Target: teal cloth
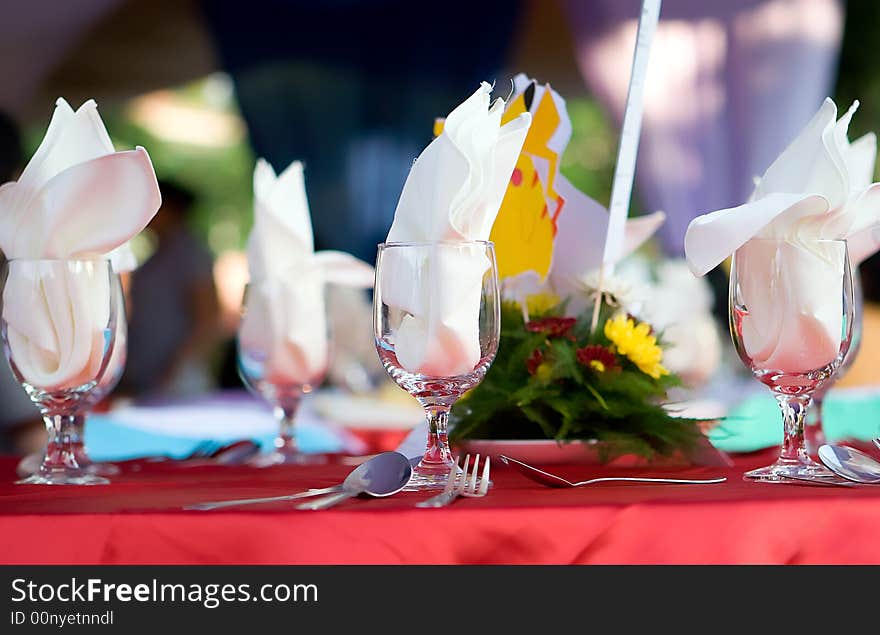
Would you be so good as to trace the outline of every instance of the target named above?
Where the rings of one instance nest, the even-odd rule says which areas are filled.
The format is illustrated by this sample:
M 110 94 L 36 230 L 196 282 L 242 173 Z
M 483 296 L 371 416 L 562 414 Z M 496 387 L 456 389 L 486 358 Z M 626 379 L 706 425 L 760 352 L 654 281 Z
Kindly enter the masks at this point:
M 780 408 L 769 391 L 756 394 L 740 404 L 708 435 L 715 447 L 728 452 L 748 452 L 782 444 L 782 422 Z M 868 440 L 880 436 L 880 393 L 859 390 L 830 391 L 824 402 L 824 426 L 827 440 L 853 439 Z
M 206 440 L 229 442 L 239 440 L 220 435 L 212 439 L 205 439 L 189 436 L 175 436 L 155 433 L 128 426 L 114 419 L 112 414 L 93 414 L 88 417 L 85 434 L 86 446 L 90 457 L 97 461 L 120 461 L 144 456 L 165 455 L 175 458 L 181 458 L 188 455 L 201 443 Z M 297 423 L 297 439 L 300 449 L 306 453 L 331 453 L 343 451 L 345 447 L 342 438 L 330 428 L 306 421 Z M 274 433 L 251 439 L 259 443 L 264 450 L 271 449 L 274 439 Z

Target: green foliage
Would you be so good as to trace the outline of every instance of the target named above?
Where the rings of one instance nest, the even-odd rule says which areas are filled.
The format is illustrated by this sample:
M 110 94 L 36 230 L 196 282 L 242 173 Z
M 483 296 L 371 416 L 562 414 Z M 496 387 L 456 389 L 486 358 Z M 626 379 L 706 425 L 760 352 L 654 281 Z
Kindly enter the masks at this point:
M 599 328 L 590 333 L 590 315 L 582 314 L 567 335 L 555 336 L 546 332 L 533 332 L 526 326 L 520 305 L 506 301 L 502 306 L 502 327 L 498 354 L 482 383 L 462 398 L 452 410 L 453 440 L 470 438 L 493 439 L 554 439 L 560 441 L 598 439 L 604 461 L 623 454 L 635 454 L 648 458 L 670 455 L 680 450 L 688 454 L 701 434 L 695 420 L 673 417 L 661 406 L 668 389 L 681 383 L 675 375 L 665 375 L 655 379 L 641 371 L 628 359 L 614 352 L 602 327 L 615 310 L 605 304 L 600 312 Z M 578 359 L 578 351 L 589 345 L 604 346 L 614 355 L 616 367 L 601 371 Z M 529 316 L 533 319 L 561 314 L 561 307 L 555 307 L 540 316 Z M 536 367 L 528 361 L 539 350 L 543 361 Z
M 171 181 L 191 191 L 196 199 L 189 222 L 214 250 L 243 247 L 252 222 L 252 174 L 255 160 L 246 138 L 226 146 L 206 147 L 171 142 L 158 137 L 129 117 L 126 112 L 108 109 L 104 117 L 108 130 L 112 131 L 114 142 L 117 148 L 126 149 L 141 145 L 148 148 L 158 179 Z M 212 241 L 211 231 L 217 232 L 217 228 L 226 229 L 228 235 Z

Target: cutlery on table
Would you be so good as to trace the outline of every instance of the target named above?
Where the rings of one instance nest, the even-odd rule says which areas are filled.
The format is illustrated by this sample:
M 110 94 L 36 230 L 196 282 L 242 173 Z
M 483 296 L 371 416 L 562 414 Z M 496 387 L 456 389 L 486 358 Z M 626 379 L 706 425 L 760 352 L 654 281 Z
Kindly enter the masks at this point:
M 184 507 L 184 509 L 189 510 L 207 511 L 212 510 L 245 505 L 295 500 L 305 498 L 341 491 L 342 484 L 325 488 L 314 488 L 294 494 L 259 498 L 230 500 L 200 503 Z
M 296 494 L 246 499 L 240 499 L 200 503 L 184 507 L 183 509 L 205 511 L 243 505 L 277 502 L 293 500 L 328 494 L 339 493 L 343 491 L 343 483 L 334 486 L 322 488 L 313 488 Z M 403 458 L 398 452 L 386 452 L 374 456 L 359 465 L 351 474 L 366 466 L 377 466 L 384 461 L 385 455 L 396 455 Z M 421 457 L 411 459 L 403 459 L 411 467 L 419 462 Z
M 880 484 L 880 463 L 870 456 L 858 450 L 844 446 L 827 444 L 819 447 L 818 454 L 821 461 L 826 467 L 839 476 L 850 481 L 863 484 Z
M 215 462 L 222 465 L 240 465 L 245 463 L 260 452 L 260 445 L 252 440 L 241 440 L 223 446 L 209 455 L 209 458 Z
M 490 483 L 490 460 L 487 455 L 480 476 L 479 453 L 475 458 L 471 474 L 467 475 L 470 461 L 470 453 L 465 459 L 461 475 L 451 474 L 444 489 L 440 494 L 416 504 L 417 507 L 426 508 L 442 507 L 451 504 L 458 496 L 469 497 L 482 497 L 487 494 Z
M 190 453 L 185 456 L 178 458 L 173 457 L 169 455 L 156 455 L 143 457 L 139 460 L 146 462 L 154 462 L 175 461 L 177 462 L 198 459 L 208 458 L 214 453 L 221 450 L 225 446 L 219 442 L 212 440 L 206 440 L 199 443 L 192 449 Z
M 296 509 L 305 510 L 320 510 L 328 508 L 361 494 L 366 493 L 374 497 L 386 497 L 399 492 L 406 486 L 412 475 L 412 464 L 404 455 L 396 452 L 385 452 L 360 465 L 348 475 L 338 491 L 313 501 L 298 505 Z
M 504 455 L 499 455 L 499 459 L 504 463 L 513 467 L 529 479 L 549 487 L 562 488 L 576 487 L 604 482 L 630 482 L 676 484 L 715 484 L 725 482 L 727 477 L 722 477 L 710 479 L 687 479 L 640 477 L 601 477 L 578 482 L 572 482 Z
M 178 459 L 167 455 L 154 455 L 142 457 L 133 460 L 132 471 L 138 471 L 140 467 L 137 462 L 155 463 L 162 462 L 183 462 L 202 459 L 212 460 L 219 464 L 226 465 L 238 465 L 243 463 L 260 451 L 260 445 L 251 440 L 241 440 L 225 444 L 215 441 L 204 441 L 197 444 L 189 454 Z M 42 455 L 38 453 L 33 453 L 24 457 L 18 464 L 16 470 L 17 475 L 23 478 L 36 472 L 42 460 Z
M 185 456 L 178 458 L 167 455 L 156 455 L 144 457 L 138 460 L 151 463 L 168 461 L 173 462 L 183 462 L 201 459 L 215 459 L 218 463 L 229 464 L 237 463 L 242 457 L 247 458 L 260 451 L 260 445 L 251 440 L 246 439 L 230 442 L 223 442 L 212 440 L 203 441 L 197 444 L 190 453 Z

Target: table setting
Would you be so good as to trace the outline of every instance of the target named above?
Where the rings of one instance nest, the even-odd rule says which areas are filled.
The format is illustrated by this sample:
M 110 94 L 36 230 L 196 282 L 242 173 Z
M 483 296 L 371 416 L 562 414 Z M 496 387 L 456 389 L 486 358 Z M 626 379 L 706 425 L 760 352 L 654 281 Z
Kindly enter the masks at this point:
M 864 304 L 857 279 L 858 265 L 880 249 L 880 191 L 872 180 L 877 149 L 873 133 L 850 142 L 846 134 L 858 102 L 840 117 L 831 98 L 755 183 L 754 194 L 741 205 L 698 215 L 685 235 L 686 261 L 643 264 L 635 282 L 631 264 L 665 219 L 660 211 L 629 218 L 647 60 L 660 3 L 646 0 L 640 22 L 611 198 L 607 209 L 574 186 L 559 169 L 572 129 L 564 98 L 549 85 L 519 73 L 509 94 L 486 81 L 434 125 L 434 137 L 414 160 L 374 263 L 340 251 L 315 249 L 307 167 L 296 159 L 280 171 L 258 158 L 253 175 L 253 225 L 246 247 L 249 276 L 236 337 L 235 364 L 247 392 L 97 410 L 119 381 L 126 358 L 127 308 L 120 275 L 135 267 L 129 245 L 161 206 L 161 193 L 146 149 L 116 151 L 93 100 L 74 110 L 60 98 L 40 146 L 17 181 L 0 186 L 0 247 L 4 254 L 0 322 L 5 358 L 48 429 L 46 447 L 27 457 L 0 457 L 0 561 L 7 563 L 469 563 L 567 563 L 880 562 L 875 536 L 880 510 L 880 424 L 866 420 L 855 433 L 831 434 L 842 390 L 833 388 L 860 351 Z M 332 328 L 371 328 L 351 315 L 333 315 L 327 295 L 335 287 L 372 294 L 372 334 L 378 362 L 386 374 L 383 394 L 358 395 L 324 385 L 333 355 L 346 355 Z M 710 375 L 726 345 L 753 386 L 734 398 L 742 413 L 759 390 L 778 404 L 772 436 L 749 438 L 734 408 L 718 412 L 689 393 Z M 720 265 L 728 267 L 730 346 L 715 334 L 703 276 Z

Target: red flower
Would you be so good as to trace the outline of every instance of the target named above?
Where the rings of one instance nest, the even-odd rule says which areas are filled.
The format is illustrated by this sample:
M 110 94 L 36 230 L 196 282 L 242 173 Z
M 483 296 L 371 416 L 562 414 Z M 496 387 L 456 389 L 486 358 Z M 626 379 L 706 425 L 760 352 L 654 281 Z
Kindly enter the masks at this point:
M 544 360 L 544 356 L 542 351 L 540 349 L 536 348 L 526 360 L 526 366 L 529 373 L 534 376 L 538 368 Z
M 618 367 L 616 356 L 609 348 L 599 345 L 588 345 L 576 351 L 577 360 L 580 364 L 598 371 L 603 372 L 614 369 Z
M 551 337 L 566 337 L 574 342 L 575 338 L 569 332 L 575 325 L 577 321 L 575 318 L 565 317 L 546 317 L 540 319 L 529 321 L 525 326 L 528 331 L 536 333 L 544 333 Z

